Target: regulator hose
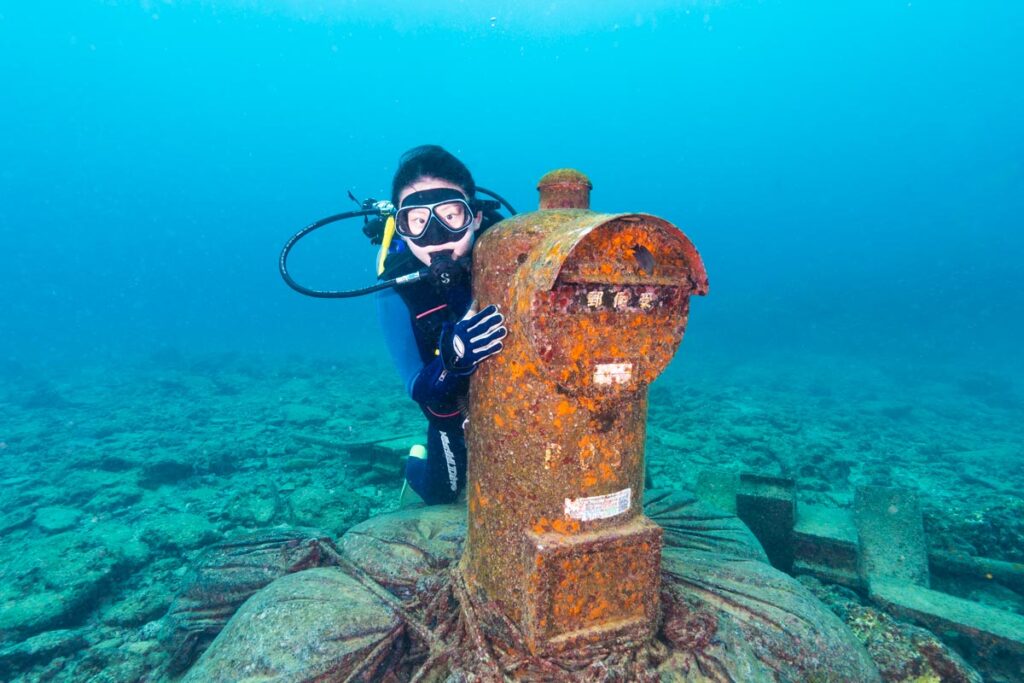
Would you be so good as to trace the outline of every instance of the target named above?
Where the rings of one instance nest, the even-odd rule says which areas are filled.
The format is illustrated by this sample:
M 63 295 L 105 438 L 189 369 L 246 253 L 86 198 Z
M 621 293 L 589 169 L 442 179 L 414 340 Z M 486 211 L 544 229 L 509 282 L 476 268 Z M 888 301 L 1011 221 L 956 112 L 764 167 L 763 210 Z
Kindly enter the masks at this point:
M 290 252 L 297 242 L 312 232 L 329 224 L 343 220 L 363 216 L 380 215 L 380 209 L 374 208 L 341 213 L 323 218 L 307 226 L 295 234 L 287 241 L 282 250 L 279 259 L 279 271 L 286 284 L 294 290 L 304 295 L 316 298 L 350 298 L 364 295 L 390 287 L 399 286 L 413 282 L 429 275 L 429 269 L 425 268 L 410 274 L 376 283 L 370 286 L 358 289 L 348 290 L 319 290 L 308 288 L 296 282 L 290 275 L 287 268 L 287 260 Z

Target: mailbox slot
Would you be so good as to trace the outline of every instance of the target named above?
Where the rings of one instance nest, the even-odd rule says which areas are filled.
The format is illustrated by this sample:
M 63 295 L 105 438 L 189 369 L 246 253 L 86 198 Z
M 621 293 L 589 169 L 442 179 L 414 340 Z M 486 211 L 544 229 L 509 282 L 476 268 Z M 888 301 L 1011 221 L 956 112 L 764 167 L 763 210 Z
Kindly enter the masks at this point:
M 533 298 L 530 329 L 532 343 L 541 362 L 565 393 L 599 398 L 634 392 L 653 381 L 675 353 L 685 327 L 689 296 L 694 289 L 689 262 L 678 231 L 635 217 L 618 218 L 596 226 L 568 254 L 550 289 L 537 291 Z

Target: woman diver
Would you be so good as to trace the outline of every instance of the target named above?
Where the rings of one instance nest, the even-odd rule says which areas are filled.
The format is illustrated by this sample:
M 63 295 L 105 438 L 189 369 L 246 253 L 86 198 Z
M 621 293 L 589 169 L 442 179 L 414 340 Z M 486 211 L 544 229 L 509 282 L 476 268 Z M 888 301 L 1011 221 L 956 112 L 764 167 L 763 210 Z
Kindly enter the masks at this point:
M 476 236 L 502 217 L 476 198 L 476 185 L 468 168 L 452 154 L 435 144 L 413 148 L 402 156 L 392 183 L 392 204 L 396 207 L 395 230 L 402 240 L 391 243 L 379 280 L 405 276 L 428 265 L 432 276 L 399 288 L 385 288 L 377 293 L 378 311 L 389 351 L 411 398 L 418 403 L 428 422 L 427 449 L 413 448 L 406 466 L 403 501 L 407 500 L 410 488 L 428 504 L 454 502 L 465 486 L 467 461 L 464 434 L 469 378 L 479 363 L 500 352 L 507 332 L 502 315 L 493 304 L 476 313 L 471 292 L 471 256 Z

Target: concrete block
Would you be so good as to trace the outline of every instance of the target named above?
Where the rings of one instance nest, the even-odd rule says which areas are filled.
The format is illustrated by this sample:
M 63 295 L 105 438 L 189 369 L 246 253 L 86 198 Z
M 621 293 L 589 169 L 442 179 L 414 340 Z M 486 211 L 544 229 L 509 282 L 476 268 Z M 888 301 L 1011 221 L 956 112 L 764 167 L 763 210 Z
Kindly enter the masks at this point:
M 773 566 L 783 571 L 792 572 L 794 557 L 793 532 L 796 521 L 796 507 L 795 488 L 793 479 L 751 474 L 741 474 L 736 500 L 736 514 L 751 530 L 761 543 Z
M 736 514 L 736 497 L 740 483 L 740 477 L 739 472 L 715 469 L 699 471 L 694 492 L 697 499 L 729 514 Z
M 926 542 L 918 496 L 916 492 L 903 489 L 873 486 L 865 486 L 857 489 L 854 502 L 854 518 L 860 545 L 859 573 L 865 580 L 890 579 L 927 587 L 929 583 L 929 570 Z
M 863 587 L 858 572 L 858 549 L 857 533 L 851 512 L 846 509 L 804 504 L 799 506 L 799 516 L 794 532 L 794 556 L 793 571 L 798 574 L 805 573 L 826 581 L 857 589 Z
M 916 622 L 937 633 L 953 630 L 968 637 L 982 650 L 995 648 L 1004 650 L 1015 655 L 1024 655 L 1024 616 L 956 597 L 907 582 L 888 579 L 874 579 L 869 582 L 869 589 L 872 599 L 893 614 Z

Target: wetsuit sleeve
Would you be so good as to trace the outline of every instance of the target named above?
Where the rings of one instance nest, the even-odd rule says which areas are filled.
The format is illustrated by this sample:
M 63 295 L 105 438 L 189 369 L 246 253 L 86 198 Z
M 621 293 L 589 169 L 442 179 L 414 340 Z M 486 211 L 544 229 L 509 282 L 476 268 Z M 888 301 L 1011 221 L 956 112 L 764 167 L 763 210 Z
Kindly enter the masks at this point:
M 419 353 L 408 310 L 402 299 L 391 287 L 378 292 L 376 298 L 379 318 L 387 347 L 408 394 L 412 396 L 413 383 L 424 365 Z

